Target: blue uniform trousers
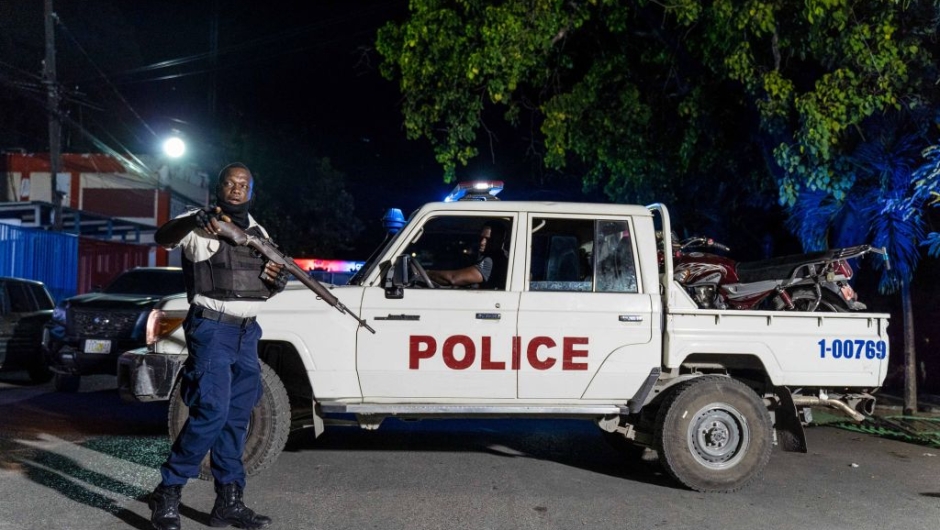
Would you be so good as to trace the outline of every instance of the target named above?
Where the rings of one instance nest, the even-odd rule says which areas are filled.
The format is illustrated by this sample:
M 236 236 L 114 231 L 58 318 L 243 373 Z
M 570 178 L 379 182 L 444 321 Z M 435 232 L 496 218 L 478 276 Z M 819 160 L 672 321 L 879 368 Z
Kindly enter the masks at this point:
M 198 477 L 200 464 L 207 452 L 211 450 L 211 472 L 218 485 L 237 483 L 241 488 L 245 488 L 245 473 L 241 458 L 244 448 L 251 411 L 260 399 L 262 392 L 257 344 L 261 335 L 261 328 L 253 319 L 243 324 L 225 323 L 195 316 L 192 309 L 183 324 L 189 354 L 182 371 L 181 390 L 183 401 L 189 408 L 189 418 L 173 444 L 168 459 L 161 467 L 162 483 L 167 486 L 182 485 L 190 478 Z

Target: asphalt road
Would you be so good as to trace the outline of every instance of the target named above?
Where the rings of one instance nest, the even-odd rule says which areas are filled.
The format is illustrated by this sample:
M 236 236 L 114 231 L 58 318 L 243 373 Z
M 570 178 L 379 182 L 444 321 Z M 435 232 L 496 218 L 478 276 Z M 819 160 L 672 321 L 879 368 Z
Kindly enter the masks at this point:
M 509 420 L 401 422 L 391 420 L 375 433 L 349 427 L 333 428 L 316 441 L 309 431 L 293 433 L 285 451 L 273 467 L 249 481 L 246 497 L 249 506 L 276 519 L 271 528 L 332 530 L 515 529 L 880 529 L 940 529 L 940 450 L 829 427 L 809 428 L 809 454 L 775 453 L 763 477 L 744 491 L 726 495 L 702 494 L 678 488 L 652 464 L 625 463 L 603 440 L 594 424 L 579 421 Z M 146 496 L 159 480 L 158 467 L 167 452 L 165 404 L 127 404 L 119 400 L 111 377 L 86 378 L 78 395 L 55 394 L 51 385 L 29 386 L 23 373 L 0 374 L 0 530 L 150 528 Z M 206 528 L 214 495 L 209 482 L 193 481 L 184 490 L 183 529 Z

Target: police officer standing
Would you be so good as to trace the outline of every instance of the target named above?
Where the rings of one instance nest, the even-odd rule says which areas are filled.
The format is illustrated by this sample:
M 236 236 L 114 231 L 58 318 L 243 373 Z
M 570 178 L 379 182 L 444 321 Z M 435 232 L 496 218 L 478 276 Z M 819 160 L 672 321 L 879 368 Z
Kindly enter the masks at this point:
M 257 345 L 262 331 L 255 319 L 260 304 L 284 288 L 288 274 L 282 265 L 266 261 L 248 248 L 218 237 L 219 220 L 223 215 L 239 228 L 258 237 L 268 236 L 248 213 L 253 191 L 253 178 L 248 167 L 234 162 L 221 170 L 216 194 L 217 206 L 186 213 L 162 225 L 153 237 L 157 243 L 168 248 L 180 247 L 190 309 L 183 324 L 189 355 L 182 370 L 181 395 L 189 410 L 189 418 L 173 444 L 169 456 L 161 468 L 162 480 L 150 496 L 151 522 L 155 530 L 180 530 L 179 506 L 182 486 L 191 478 L 198 477 L 201 462 L 211 450 L 211 470 L 217 495 L 209 523 L 215 527 L 232 525 L 248 529 L 262 528 L 272 522 L 269 517 L 257 514 L 244 504 L 245 473 L 242 459 L 250 413 L 261 397 L 262 390 Z

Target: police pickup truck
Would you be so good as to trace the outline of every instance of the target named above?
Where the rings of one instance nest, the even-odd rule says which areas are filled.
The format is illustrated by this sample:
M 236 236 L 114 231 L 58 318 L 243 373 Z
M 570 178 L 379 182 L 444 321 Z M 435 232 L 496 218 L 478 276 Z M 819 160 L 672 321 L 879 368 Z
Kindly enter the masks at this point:
M 776 443 L 785 450 L 806 452 L 803 425 L 812 419 L 810 407 L 831 407 L 859 421 L 874 407 L 873 391 L 883 383 L 888 365 L 888 314 L 720 310 L 699 309 L 673 277 L 670 217 L 665 206 L 460 200 L 423 205 L 376 252 L 347 286 L 327 286 L 331 294 L 374 329 L 375 333 L 324 303 L 297 281 L 264 305 L 258 319 L 264 331 L 258 354 L 263 362 L 264 397 L 253 413 L 244 459 L 249 474 L 268 467 L 280 453 L 292 428 L 313 427 L 318 435 L 336 418 L 355 418 L 363 429 L 377 429 L 385 418 L 559 417 L 591 419 L 629 457 L 655 450 L 664 469 L 681 484 L 698 491 L 731 492 L 759 477 Z M 151 313 L 147 347 L 122 354 L 119 363 L 119 387 L 125 399 L 144 401 L 170 399 L 170 435 L 175 436 L 187 417 L 175 382 L 187 352 L 180 324 L 188 309 L 185 296 L 163 300 Z M 484 288 L 448 288 L 434 284 L 427 271 L 472 265 L 482 226 L 497 224 L 507 233 L 499 245 L 506 259 L 493 262 L 502 268 L 502 283 Z M 485 191 L 470 198 L 494 197 Z

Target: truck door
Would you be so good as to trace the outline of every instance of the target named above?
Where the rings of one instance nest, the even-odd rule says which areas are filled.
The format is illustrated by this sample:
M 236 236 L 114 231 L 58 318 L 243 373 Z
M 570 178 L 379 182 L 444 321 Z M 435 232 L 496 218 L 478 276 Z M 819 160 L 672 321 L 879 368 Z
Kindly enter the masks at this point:
M 510 284 L 512 232 L 517 223 L 514 215 L 489 216 L 436 212 L 423 222 L 411 222 L 412 232 L 405 235 L 395 256 L 405 255 L 428 271 L 455 271 L 475 266 L 482 259 L 479 255 L 480 237 L 484 225 L 494 225 L 505 234 L 500 243 L 490 238 L 486 252 L 491 255 L 490 284 L 455 287 L 430 287 L 419 280 L 401 289 L 400 298 L 390 297 L 380 281 L 365 290 L 361 316 L 367 319 L 376 330 L 376 334 L 358 333 L 357 367 L 363 398 L 416 399 L 465 398 L 516 398 L 516 379 L 510 360 L 513 337 L 515 333 L 519 293 L 506 290 Z M 383 278 L 393 274 L 389 267 Z
M 604 399 L 617 398 L 629 399 L 654 367 L 660 366 L 660 340 L 654 340 L 653 327 L 659 330 L 658 311 L 654 322 L 653 299 L 658 293 L 641 292 L 638 276 L 637 249 L 633 238 L 631 218 L 604 218 L 588 216 L 560 216 L 530 214 L 527 222 L 530 244 L 526 266 L 527 286 L 520 299 L 517 346 L 521 360 L 518 375 L 518 398 Z

